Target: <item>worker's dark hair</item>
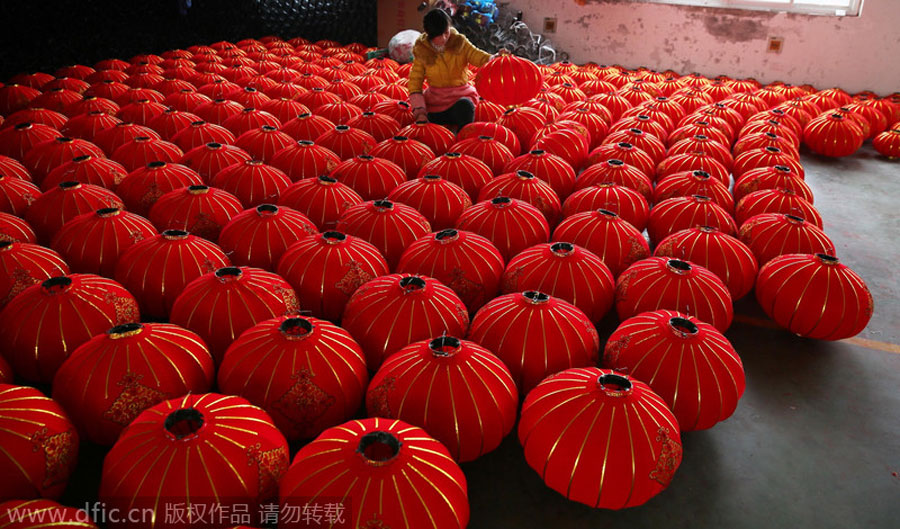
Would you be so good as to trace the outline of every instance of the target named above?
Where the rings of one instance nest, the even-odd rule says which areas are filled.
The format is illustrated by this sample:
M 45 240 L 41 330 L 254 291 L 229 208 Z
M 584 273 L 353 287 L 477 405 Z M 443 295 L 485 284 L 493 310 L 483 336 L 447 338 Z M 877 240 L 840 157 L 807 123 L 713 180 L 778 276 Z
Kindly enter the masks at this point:
M 423 27 L 428 39 L 432 39 L 441 35 L 450 27 L 451 20 L 448 14 L 443 10 L 439 8 L 434 8 L 425 14 L 423 21 Z

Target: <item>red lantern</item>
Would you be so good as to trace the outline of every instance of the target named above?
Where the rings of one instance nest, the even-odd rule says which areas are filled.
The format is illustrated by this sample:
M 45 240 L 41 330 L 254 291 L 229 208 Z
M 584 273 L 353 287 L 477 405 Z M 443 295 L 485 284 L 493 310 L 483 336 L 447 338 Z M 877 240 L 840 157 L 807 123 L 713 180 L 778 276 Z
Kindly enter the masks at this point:
M 420 424 L 445 445 L 454 459 L 462 462 L 471 461 L 495 449 L 514 426 L 518 401 L 518 392 L 508 369 L 493 353 L 475 343 L 450 336 L 413 343 L 394 354 L 384 363 L 373 378 L 366 396 L 367 409 L 370 416 L 403 420 L 413 424 Z M 458 399 L 457 395 L 467 395 Z
M 537 66 L 531 61 L 509 54 L 504 54 L 491 61 L 480 68 L 475 81 L 476 88 L 480 96 L 487 100 L 503 106 L 521 105 L 536 96 L 543 81 L 543 76 Z
M 789 167 L 793 173 L 803 180 L 806 176 L 803 168 L 799 161 L 776 147 L 770 147 L 748 150 L 736 157 L 732 171 L 735 181 L 739 180 L 744 174 L 756 168 L 769 167 L 780 165 Z
M 412 207 L 384 199 L 366 202 L 351 206 L 342 213 L 336 225 L 337 230 L 363 239 L 374 245 L 384 256 L 391 270 L 393 270 L 405 248 L 419 238 L 432 231 L 427 219 Z
M 732 415 L 745 388 L 745 377 L 741 359 L 727 339 L 710 324 L 674 311 L 661 310 L 642 313 L 623 322 L 610 337 L 605 350 L 604 365 L 639 380 L 646 380 L 651 389 L 664 399 L 676 418 L 682 431 L 707 429 Z
M 354 129 L 346 125 L 338 125 L 331 130 L 324 133 L 316 139 L 316 144 L 331 151 L 341 160 L 346 160 L 356 156 L 365 155 L 376 146 L 376 140 L 368 133 L 358 129 Z
M 103 151 L 95 145 L 84 140 L 60 136 L 54 139 L 40 143 L 31 148 L 20 161 L 28 168 L 35 183 L 40 186 L 45 177 L 54 169 L 78 156 L 85 155 L 91 155 L 97 157 L 105 157 Z
M 649 217 L 650 211 L 647 201 L 642 195 L 632 189 L 610 182 L 606 182 L 582 189 L 570 195 L 563 204 L 562 215 L 566 218 L 578 213 L 601 209 L 613 211 L 640 231 L 645 228 Z
M 188 88 L 184 88 L 174 91 L 166 96 L 166 99 L 162 102 L 170 108 L 184 112 L 194 113 L 197 108 L 213 101 L 210 97 L 196 90 Z
M 772 132 L 759 132 L 741 137 L 734 146 L 733 152 L 735 157 L 750 150 L 764 148 L 769 146 L 779 148 L 783 152 L 788 154 L 795 159 L 799 159 L 799 152 L 796 145 L 789 138 L 778 135 Z
M 65 123 L 60 129 L 61 133 L 76 138 L 82 139 L 90 142 L 94 142 L 96 135 L 101 131 L 123 122 L 112 115 L 102 111 L 90 111 L 92 112 L 76 115 Z
M 746 295 L 753 287 L 758 270 L 758 264 L 753 252 L 742 242 L 730 235 L 709 226 L 700 226 L 675 232 L 662 240 L 657 246 L 654 253 L 655 256 L 670 257 L 695 263 L 711 271 L 724 282 L 734 301 Z
M 440 125 L 425 122 L 427 123 L 417 123 L 411 124 L 399 131 L 397 135 L 406 137 L 412 140 L 418 141 L 426 145 L 431 151 L 437 155 L 445 154 L 456 141 L 455 135 L 448 129 Z
M 148 127 L 132 123 L 123 123 L 116 124 L 116 125 L 99 131 L 94 135 L 93 142 L 103 150 L 107 155 L 111 155 L 121 146 L 137 137 L 146 136 L 144 137 L 160 138 L 159 134 Z
M 661 113 L 652 117 L 642 112 L 632 116 L 623 115 L 621 119 L 612 123 L 609 129 L 609 135 L 626 130 L 637 129 L 647 134 L 651 134 L 663 142 L 667 142 L 669 130 L 674 129 L 674 124 L 670 129 L 670 118 L 666 115 Z
M 252 107 L 247 107 L 229 117 L 220 123 L 222 126 L 229 130 L 238 138 L 247 131 L 254 130 L 266 126 L 270 126 L 276 128 L 281 128 L 282 124 L 276 117 L 269 113 Z
M 437 231 L 453 227 L 464 210 L 473 204 L 465 190 L 455 184 L 436 175 L 426 175 L 419 178 L 405 182 L 394 188 L 388 195 L 389 200 L 402 203 L 411 206 L 421 213 L 427 219 L 432 230 Z
M 24 180 L 28 182 L 32 180 L 29 171 L 17 160 L 7 156 L 0 155 L 0 177 L 10 177 Z
M 726 185 L 705 171 L 696 170 L 672 174 L 659 181 L 654 190 L 654 202 L 659 203 L 671 198 L 686 197 L 693 195 L 707 196 L 716 204 L 730 214 L 734 213 L 734 200 Z
M 160 161 L 150 163 L 145 167 L 132 172 L 116 187 L 116 194 L 121 197 L 128 210 L 143 216 L 148 215 L 151 208 L 160 197 L 169 192 L 193 185 L 201 185 L 203 181 L 200 175 L 194 170 L 179 164 L 169 164 Z
M 578 369 L 569 369 L 545 380 L 526 397 L 518 429 L 518 435 L 528 464 L 540 474 L 546 485 L 569 499 L 596 508 L 619 509 L 641 505 L 667 487 L 681 462 L 682 449 L 678 422 L 661 397 L 639 380 L 612 371 L 590 367 Z
M 183 231 L 168 230 L 159 235 L 140 241 L 121 254 L 116 266 L 115 279 L 133 292 L 138 300 L 143 314 L 149 319 L 166 319 L 176 298 L 190 281 L 216 269 L 230 265 L 230 261 L 218 246 L 206 240 Z
M 395 529 L 415 529 L 428 526 L 437 529 L 456 529 L 466 527 L 470 519 L 465 476 L 443 445 L 421 429 L 399 420 L 374 418 L 348 422 L 327 430 L 299 451 L 280 485 L 280 513 L 301 513 L 302 505 L 308 505 L 310 498 L 341 498 L 340 502 L 332 503 L 331 522 L 323 516 L 323 522 L 338 527 L 336 514 L 344 513 L 343 520 L 359 527 L 389 527 Z M 301 516 L 286 516 L 282 514 L 278 525 L 286 529 L 299 529 L 307 525 Z M 372 490 L 391 490 L 390 494 L 372 494 Z
M 309 90 L 299 95 L 296 100 L 311 109 L 316 114 L 320 108 L 328 104 L 341 102 L 341 97 L 322 88 L 317 86 L 315 87 L 307 87 Z
M 513 155 L 517 156 L 521 153 L 522 147 L 519 139 L 513 131 L 503 125 L 493 122 L 489 122 L 475 121 L 464 126 L 460 129 L 456 137 L 457 142 L 468 139 L 475 138 L 482 136 L 488 136 L 498 141 L 508 148 Z
M 479 97 L 478 103 L 476 103 L 474 119 L 477 122 L 492 122 L 497 120 L 504 113 L 504 107 L 500 105 Z
M 50 278 L 70 273 L 69 267 L 58 253 L 48 248 L 31 243 L 25 242 L 0 241 L 0 287 L 0 310 L 4 307 L 17 295 L 29 287 Z
M 6 345 L 5 354 L 17 374 L 27 380 L 50 384 L 57 369 L 73 350 L 96 334 L 116 325 L 139 321 L 140 317 L 137 303 L 130 293 L 112 280 L 88 274 L 71 274 L 51 278 L 27 288 L 9 302 L 0 314 L 0 335 Z
M 678 231 L 699 226 L 707 226 L 715 228 L 729 235 L 736 235 L 737 227 L 734 220 L 726 210 L 712 201 L 710 197 L 699 195 L 671 198 L 656 204 L 651 211 L 647 227 L 649 238 L 652 243 L 658 243 L 666 237 Z
M 398 272 L 404 273 L 419 274 L 434 278 L 453 289 L 469 310 L 469 314 L 474 314 L 481 306 L 496 295 L 499 289 L 500 278 L 504 268 L 503 257 L 493 244 L 486 238 L 471 232 L 447 229 L 421 238 L 409 245 L 402 255 L 396 268 Z
M 51 247 L 62 255 L 76 272 L 96 274 L 108 277 L 113 277 L 116 265 L 121 254 L 137 242 L 156 235 L 156 230 L 148 220 L 135 214 L 116 208 L 104 208 L 91 212 L 82 214 L 67 222 L 53 237 Z
M 500 296 L 489 302 L 479 310 L 473 319 L 468 338 L 496 354 L 509 369 L 521 393 L 526 393 L 546 377 L 567 368 L 593 365 L 596 361 L 599 348 L 599 339 L 591 321 L 584 312 L 567 302 L 538 291 L 527 291 Z
M 285 172 L 293 182 L 307 178 L 315 178 L 322 175 L 327 175 L 342 161 L 336 154 L 324 147 L 317 145 L 311 141 L 302 140 L 279 151 L 271 160 L 271 165 Z
M 520 200 L 501 196 L 488 201 L 480 202 L 465 210 L 457 221 L 456 229 L 474 232 L 487 238 L 495 245 L 507 261 L 526 248 L 549 241 L 550 232 L 549 224 L 543 214 L 537 207 Z
M 116 116 L 124 122 L 130 122 L 145 126 L 149 126 L 150 122 L 168 109 L 164 104 L 146 99 L 139 100 L 123 105 Z
M 657 166 L 666 156 L 666 148 L 662 141 L 652 134 L 645 132 L 640 129 L 633 128 L 618 131 L 606 137 L 598 146 L 602 144 L 609 144 L 628 143 L 645 152 Z
M 585 106 L 580 106 L 569 111 L 561 112 L 556 121 L 573 121 L 581 124 L 587 129 L 590 135 L 590 142 L 589 149 L 594 149 L 600 146 L 608 136 L 609 124 L 612 120 L 610 112 L 603 106 L 598 104 L 591 106 L 586 103 Z
M 377 145 L 368 153 L 372 156 L 386 159 L 395 163 L 403 169 L 407 179 L 415 178 L 424 165 L 435 158 L 435 154 L 424 143 L 401 136 L 396 136 Z
M 756 121 L 748 123 L 740 130 L 740 137 L 746 137 L 762 133 L 766 133 L 773 134 L 784 139 L 793 145 L 794 149 L 790 149 L 789 152 L 795 151 L 800 145 L 800 139 L 798 135 L 786 125 L 774 120 L 766 120 L 762 121 Z
M 170 321 L 196 332 L 204 340 L 217 364 L 221 362 L 227 348 L 244 331 L 262 321 L 276 317 L 297 313 L 300 309 L 297 297 L 291 286 L 278 275 L 260 269 L 228 266 L 205 274 L 188 283 L 172 305 Z
M 340 183 L 335 179 L 324 175 L 317 178 L 308 178 L 296 182 L 289 187 L 281 194 L 278 204 L 292 208 L 303 214 L 315 224 L 318 230 L 323 231 L 334 228 L 341 214 L 349 207 L 363 202 L 362 198 L 350 187 Z
M 69 162 L 62 164 L 48 174 L 42 183 L 42 190 L 47 191 L 59 186 L 62 182 L 80 182 L 86 184 L 91 184 L 108 189 L 115 189 L 129 172 L 118 162 L 105 158 L 88 155 L 82 155 L 74 158 Z
M 693 117 L 677 128 L 670 133 L 667 140 L 669 146 L 673 145 L 679 141 L 698 135 L 704 135 L 724 145 L 728 146 L 733 144 L 735 133 L 725 121 L 711 116 L 706 116 L 705 118 Z
M 237 198 L 223 190 L 202 185 L 195 185 L 169 192 L 159 198 L 150 210 L 149 219 L 158 230 L 183 230 L 216 243 L 222 227 L 233 217 L 242 211 L 243 207 Z
M 496 120 L 498 124 L 508 128 L 516 135 L 519 140 L 520 145 L 524 147 L 531 145 L 531 140 L 537 131 L 545 125 L 545 119 L 543 115 L 535 109 L 527 107 L 517 107 L 508 109 Z
M 873 146 L 878 153 L 891 159 L 900 158 L 900 125 L 880 133 L 873 140 Z
M 796 177 L 791 167 L 780 165 L 763 167 L 746 171 L 735 183 L 733 193 L 734 200 L 738 202 L 747 195 L 756 191 L 770 189 L 785 189 L 791 191 L 812 204 L 814 197 L 811 189 L 802 178 Z
M 822 230 L 823 222 L 821 216 L 813 206 L 799 195 L 788 189 L 768 189 L 752 192 L 742 198 L 737 204 L 735 218 L 740 227 L 750 218 L 763 213 L 782 213 L 802 217 Z
M 469 319 L 465 306 L 453 290 L 433 278 L 407 274 L 393 274 L 375 278 L 365 283 L 352 294 L 344 310 L 342 324 L 362 346 L 370 372 L 376 371 L 385 359 L 403 347 L 413 342 L 446 333 L 453 335 L 463 335 L 468 327 Z
M 592 322 L 599 322 L 612 306 L 614 294 L 614 278 L 602 260 L 588 250 L 568 242 L 557 242 L 537 245 L 522 252 L 512 259 L 506 267 L 503 277 L 502 292 L 509 293 L 536 290 L 567 301 L 582 310 Z
M 261 105 L 261 109 L 275 116 L 283 124 L 282 129 L 292 120 L 298 116 L 305 113 L 309 113 L 310 109 L 301 103 L 294 100 L 295 96 L 300 93 L 300 89 L 296 85 L 284 83 L 277 88 L 287 91 L 292 91 L 296 90 L 298 94 L 287 94 L 280 96 L 273 94 L 273 90 L 270 90 L 270 96 L 274 99 Z
M 192 122 L 191 124 L 172 136 L 171 141 L 185 152 L 189 152 L 197 147 L 201 147 L 209 143 L 230 144 L 234 144 L 236 140 L 233 133 L 220 125 L 200 120 Z
M 276 202 L 281 193 L 291 185 L 291 181 L 284 172 L 274 167 L 265 164 L 259 160 L 247 160 L 227 167 L 218 172 L 211 182 L 213 186 L 233 195 L 237 198 L 244 207 L 251 208 L 266 203 L 272 203 Z
M 36 244 L 36 235 L 29 225 L 22 218 L 0 211 L 0 242 L 18 242 Z
M 777 256 L 787 254 L 808 254 L 823 253 L 829 255 L 835 255 L 835 246 L 829 237 L 819 228 L 798 216 L 778 213 L 766 213 L 751 217 L 742 224 L 739 235 L 741 240 L 750 248 L 762 266 Z
M 326 321 L 308 317 L 290 317 L 285 316 L 261 322 L 244 332 L 227 350 L 218 375 L 219 387 L 228 394 L 241 396 L 268 412 L 277 427 L 291 440 L 314 438 L 327 428 L 338 425 L 353 416 L 361 405 L 368 378 L 364 356 L 361 349 L 348 332 Z
M 13 500 L 0 503 L 0 523 L 6 529 L 35 529 L 48 526 L 47 521 L 51 521 L 52 527 L 65 528 L 97 528 L 86 511 L 70 507 L 65 507 L 53 501 L 44 499 L 35 499 L 33 500 Z
M 264 126 L 246 131 L 234 142 L 236 146 L 246 151 L 254 159 L 269 163 L 276 153 L 282 149 L 294 144 L 295 140 L 289 135 L 270 125 L 262 125 Z
M 5 527 L 12 527 L 4 517 L 13 515 L 14 508 L 8 500 L 15 498 L 59 498 L 63 492 L 70 476 L 76 465 L 79 446 L 79 435 L 58 402 L 45 397 L 40 391 L 30 387 L 0 384 L 0 442 L 4 448 L 0 460 L 0 471 L 4 477 L 0 489 L 0 500 L 7 502 L 0 504 L 0 523 Z M 38 525 L 23 525 L 23 527 L 38 527 Z M 53 526 L 63 525 L 56 522 Z
M 644 237 L 633 225 L 621 218 L 614 212 L 603 209 L 573 214 L 561 222 L 554 232 L 553 242 L 570 242 L 586 249 L 599 257 L 609 269 L 615 278 L 633 263 L 650 255 L 649 245 Z
M 542 212 L 551 228 L 558 222 L 561 210 L 560 200 L 549 184 L 527 171 L 519 170 L 514 172 L 498 176 L 483 186 L 479 193 L 478 200 L 483 201 L 489 200 L 494 197 L 508 197 L 521 200 L 536 207 Z
M 139 136 L 121 146 L 112 154 L 112 158 L 123 165 L 129 171 L 133 171 L 142 167 L 153 161 L 161 161 L 173 164 L 183 158 L 184 154 L 177 145 L 163 140 L 149 137 Z
M 865 283 L 856 273 L 833 256 L 825 254 L 787 254 L 773 258 L 760 269 L 756 289 L 757 300 L 768 316 L 781 326 L 798 335 L 814 339 L 839 340 L 854 336 L 864 329 L 873 314 L 873 298 Z
M 235 146 L 211 142 L 186 152 L 178 163 L 195 170 L 200 175 L 204 182 L 211 182 L 218 172 L 225 168 L 234 164 L 250 160 L 251 156 L 245 151 Z
M 382 158 L 378 158 L 368 155 L 360 155 L 340 162 L 331 172 L 330 176 L 353 189 L 365 200 L 375 200 L 387 197 L 391 191 L 404 182 L 407 178 L 404 169 L 393 162 Z
M 290 245 L 307 235 L 318 233 L 315 225 L 302 214 L 290 208 L 277 206 L 270 204 L 264 204 L 248 209 L 234 216 L 221 230 L 218 242 L 222 249 L 229 255 L 232 262 L 237 265 L 254 267 L 272 271 L 279 258 Z
M 377 142 L 381 142 L 390 138 L 398 134 L 401 129 L 399 122 L 391 116 L 374 112 L 364 112 L 364 113 L 349 120 L 346 125 L 352 128 L 366 132 L 372 136 Z
M 587 163 L 591 166 L 604 162 L 614 160 L 619 160 L 635 168 L 648 177 L 652 177 L 655 173 L 655 164 L 648 154 L 629 143 L 625 142 L 621 142 L 616 144 L 605 144 L 593 150 L 589 155 Z
M 156 131 L 167 141 L 171 142 L 173 137 L 182 130 L 188 127 L 193 123 L 200 120 L 199 116 L 189 112 L 172 109 L 170 108 L 152 120 L 148 125 Z
M 688 153 L 665 158 L 656 168 L 656 180 L 660 181 L 673 174 L 699 170 L 705 172 L 723 183 L 726 187 L 730 187 L 731 181 L 728 169 L 709 155 L 701 152 Z
M 732 299 L 728 289 L 721 279 L 705 268 L 690 262 L 672 258 L 660 257 L 650 257 L 632 265 L 617 278 L 616 291 L 616 308 L 621 321 L 643 312 L 662 309 L 679 311 L 711 324 L 723 332 L 730 326 L 733 316 Z
M 435 175 L 453 183 L 464 189 L 470 198 L 477 197 L 481 188 L 493 178 L 493 169 L 477 157 L 455 152 L 448 152 L 424 165 L 418 174 L 418 178 L 428 175 Z
M 814 119 L 807 124 L 803 132 L 803 141 L 814 153 L 832 157 L 848 156 L 856 152 L 862 145 L 866 135 L 853 120 L 839 113 L 828 113 Z
M 101 187 L 77 182 L 63 182 L 53 189 L 44 193 L 29 206 L 26 216 L 26 220 L 34 229 L 40 241 L 50 241 L 53 237 L 65 223 L 82 214 L 106 207 L 119 208 L 124 208 L 124 204 L 113 192 Z
M 141 512 L 157 512 L 155 519 L 142 517 L 140 523 L 123 516 L 118 524 L 108 523 L 108 527 L 136 529 L 174 529 L 196 524 L 202 515 L 203 525 L 219 516 L 211 513 L 261 511 L 261 505 L 272 501 L 277 493 L 277 484 L 290 463 L 287 442 L 266 413 L 240 397 L 206 393 L 164 401 L 142 412 L 123 432 L 104 460 L 99 497 L 105 506 L 123 513 L 136 508 Z M 157 514 L 162 495 L 174 505 L 192 505 L 183 515 L 164 520 Z M 158 467 L 153 459 L 134 456 L 143 453 L 166 454 L 172 466 Z M 197 468 L 207 468 L 204 472 L 191 471 Z
M 160 323 L 128 323 L 114 327 L 79 346 L 57 371 L 53 386 L 53 397 L 66 405 L 72 419 L 85 439 L 108 447 L 115 442 L 122 430 L 144 410 L 162 401 L 192 393 L 205 393 L 209 390 L 214 378 L 214 367 L 212 358 L 201 338 L 192 332 L 170 324 Z
M 676 156 L 680 154 L 703 153 L 709 156 L 724 166 L 729 172 L 734 162 L 729 147 L 714 140 L 704 135 L 698 134 L 690 138 L 684 139 L 670 147 L 666 156 Z
M 536 149 L 510 160 L 503 169 L 503 173 L 513 173 L 519 170 L 527 171 L 550 185 L 560 199 L 563 200 L 571 194 L 575 186 L 576 178 L 575 171 L 572 166 L 562 158 L 549 152 L 540 149 Z
M 39 188 L 29 181 L 12 176 L 8 176 L 4 174 L 0 174 L 0 211 L 9 213 L 24 218 L 29 207 L 37 198 L 41 196 L 41 192 Z
M 576 178 L 575 189 L 576 191 L 600 184 L 611 183 L 632 189 L 641 194 L 647 201 L 651 200 L 653 191 L 652 180 L 647 174 L 619 159 L 610 159 L 590 166 Z
M 31 101 L 32 101 L 41 95 L 41 91 L 35 88 L 18 84 L 10 84 L 0 88 L 0 115 L 8 115 L 22 109 L 27 108 Z

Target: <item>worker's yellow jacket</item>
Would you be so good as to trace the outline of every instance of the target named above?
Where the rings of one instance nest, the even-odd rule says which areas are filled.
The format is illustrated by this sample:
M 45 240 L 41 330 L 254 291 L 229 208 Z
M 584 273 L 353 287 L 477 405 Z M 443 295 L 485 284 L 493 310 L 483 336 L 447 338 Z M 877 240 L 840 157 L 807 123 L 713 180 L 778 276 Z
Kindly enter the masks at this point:
M 409 76 L 408 90 L 410 94 L 421 93 L 424 79 L 427 78 L 430 86 L 438 88 L 447 87 L 454 87 L 464 85 L 469 81 L 468 77 L 467 64 L 482 66 L 491 59 L 491 55 L 477 48 L 463 35 L 451 27 L 451 34 L 442 52 L 437 52 L 432 46 L 425 33 L 420 36 L 414 45 L 413 52 L 414 61 Z

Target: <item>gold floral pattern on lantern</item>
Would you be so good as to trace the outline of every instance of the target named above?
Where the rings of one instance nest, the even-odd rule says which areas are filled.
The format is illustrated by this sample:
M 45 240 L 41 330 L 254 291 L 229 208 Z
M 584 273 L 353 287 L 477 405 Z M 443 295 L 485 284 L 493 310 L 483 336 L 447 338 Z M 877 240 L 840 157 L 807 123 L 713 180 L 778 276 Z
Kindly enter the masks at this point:
M 390 408 L 388 396 L 395 390 L 395 377 L 391 376 L 385 378 L 382 383 L 372 390 L 367 393 L 367 408 L 372 410 L 374 416 L 379 417 L 392 417 L 394 416 Z
M 49 435 L 48 428 L 44 427 L 32 434 L 31 439 L 34 452 L 43 451 L 45 459 L 45 475 L 41 486 L 48 488 L 65 482 L 68 478 L 70 470 L 75 462 L 73 457 L 75 436 L 74 431 L 67 431 Z
M 298 425 L 298 429 L 302 432 L 308 432 L 317 420 L 324 415 L 329 408 L 335 404 L 335 397 L 327 394 L 313 380 L 314 376 L 308 369 L 303 369 L 293 374 L 291 378 L 297 380 L 286 393 L 273 403 L 273 408 L 290 420 Z
M 682 453 L 682 446 L 669 436 L 669 430 L 666 428 L 659 428 L 656 440 L 662 444 L 656 468 L 650 472 L 649 477 L 664 486 L 669 485 L 681 459 Z
M 261 445 L 258 443 L 247 448 L 248 465 L 256 464 L 258 468 L 258 482 L 259 498 L 263 500 L 273 498 L 277 498 L 278 492 L 278 483 L 283 474 L 286 472 L 289 464 L 289 455 L 286 447 L 281 447 L 265 451 L 260 451 Z
M 144 410 L 166 399 L 166 395 L 156 389 L 140 384 L 143 375 L 127 372 L 117 384 L 123 388 L 121 392 L 109 408 L 103 414 L 104 419 L 126 426 Z
M 345 275 L 334 285 L 343 293 L 348 296 L 352 295 L 360 286 L 374 278 L 371 274 L 362 268 L 359 262 L 355 260 L 351 260 L 346 265 L 348 269 Z

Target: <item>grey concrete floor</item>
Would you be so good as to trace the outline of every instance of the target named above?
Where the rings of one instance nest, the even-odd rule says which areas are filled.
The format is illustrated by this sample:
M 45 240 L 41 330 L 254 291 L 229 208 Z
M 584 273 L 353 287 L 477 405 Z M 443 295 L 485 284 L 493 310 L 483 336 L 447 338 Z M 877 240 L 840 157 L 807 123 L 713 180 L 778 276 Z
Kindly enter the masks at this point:
M 768 323 L 751 294 L 736 304 L 736 321 L 726 333 L 743 360 L 748 386 L 733 417 L 706 431 L 683 433 L 684 459 L 669 488 L 643 506 L 621 511 L 596 510 L 570 501 L 545 486 L 539 476 L 527 466 L 514 431 L 496 451 L 463 466 L 468 479 L 472 529 L 552 527 L 556 529 L 665 527 L 672 528 L 893 528 L 900 527 L 900 345 L 900 275 L 896 268 L 900 258 L 900 214 L 896 213 L 900 190 L 900 162 L 888 162 L 867 146 L 852 157 L 835 160 L 804 154 L 802 160 L 828 235 L 834 240 L 839 258 L 865 279 L 875 299 L 875 312 L 869 326 L 855 339 L 829 343 L 797 337 Z M 611 320 L 608 329 L 599 329 L 604 339 L 616 325 Z

